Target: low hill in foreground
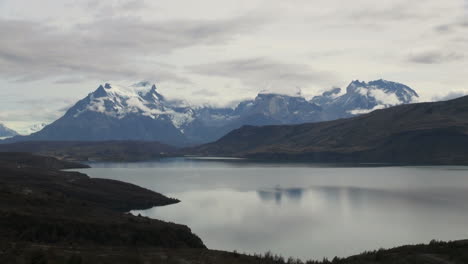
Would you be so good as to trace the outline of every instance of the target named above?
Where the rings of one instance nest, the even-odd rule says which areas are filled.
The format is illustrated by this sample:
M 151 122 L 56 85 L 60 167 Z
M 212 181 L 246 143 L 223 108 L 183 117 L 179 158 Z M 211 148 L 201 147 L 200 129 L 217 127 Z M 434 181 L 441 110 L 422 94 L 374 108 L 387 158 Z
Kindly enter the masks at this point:
M 229 156 L 268 159 L 299 160 L 304 160 L 316 162 L 396 163 L 411 164 L 468 164 L 468 97 L 463 97 L 449 101 L 401 105 L 387 109 L 377 110 L 371 113 L 352 118 L 326 122 L 295 125 L 267 126 L 258 127 L 252 126 L 245 126 L 229 133 L 218 141 L 187 150 L 191 154 L 202 155 Z
M 33 169 L 37 168 L 45 170 L 59 170 L 63 169 L 84 168 L 89 168 L 89 166 L 87 165 L 74 162 L 59 160 L 55 158 L 51 157 L 43 156 L 39 156 L 28 153 L 20 152 L 0 152 L 0 168 L 7 169 L 5 168 L 16 169 Z
M 92 247 L 93 245 L 110 246 L 125 246 L 134 247 L 139 245 L 174 248 L 205 248 L 201 240 L 185 226 L 131 215 L 125 212 L 135 209 L 144 209 L 177 203 L 178 200 L 166 197 L 161 194 L 130 184 L 113 180 L 91 178 L 82 173 L 61 171 L 56 169 L 75 167 L 69 162 L 63 162 L 53 158 L 36 156 L 23 153 L 0 153 L 0 246 L 0 259 L 4 253 L 4 249 L 15 246 L 39 244 L 61 246 L 79 245 Z M 16 263 L 11 261 L 0 261 L 0 263 Z
M 77 161 L 131 161 L 152 160 L 171 155 L 175 151 L 174 147 L 157 142 L 131 141 L 107 141 L 95 142 L 51 141 L 25 141 L 16 143 L 4 144 L 0 144 L 0 152 L 28 152 L 46 156 L 56 157 L 62 160 Z

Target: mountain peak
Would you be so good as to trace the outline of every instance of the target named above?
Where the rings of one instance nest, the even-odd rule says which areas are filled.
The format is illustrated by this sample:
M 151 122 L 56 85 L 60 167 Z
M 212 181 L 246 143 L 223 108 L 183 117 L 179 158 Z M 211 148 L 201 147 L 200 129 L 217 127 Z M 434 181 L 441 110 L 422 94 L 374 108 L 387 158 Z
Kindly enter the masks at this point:
M 365 94 L 376 90 L 380 90 L 386 93 L 395 93 L 402 101 L 402 103 L 409 103 L 420 96 L 414 90 L 407 86 L 403 84 L 396 82 L 389 81 L 382 79 L 378 79 L 380 80 L 376 80 L 368 82 L 356 80 L 351 82 L 347 89 L 347 93 L 359 93 L 364 96 Z
M 314 96 L 310 101 L 310 102 L 320 106 L 323 105 L 329 104 L 330 103 L 338 97 L 339 97 L 343 89 L 336 87 L 329 90 L 324 91 L 321 95 L 317 96 Z
M 107 94 L 106 89 L 102 86 L 104 85 L 101 85 L 92 93 L 94 97 L 98 98 L 107 96 Z
M 146 81 L 144 81 L 128 86 L 115 85 L 107 83 L 98 87 L 95 91 L 77 103 L 66 112 L 66 118 L 78 119 L 85 118 L 93 118 L 102 117 L 114 119 L 112 122 L 127 122 L 118 120 L 131 120 L 140 118 L 146 122 L 160 122 L 173 127 L 173 129 L 178 129 L 185 124 L 190 122 L 193 118 L 193 112 L 182 109 L 177 109 L 160 94 L 156 90 L 156 85 Z
M 352 81 L 351 80 L 351 84 L 358 85 L 364 85 L 367 83 L 365 81 L 361 81 L 357 79 Z
M 158 94 L 156 90 L 156 85 L 151 83 L 147 81 L 143 81 L 129 86 L 114 85 L 109 83 L 105 83 L 104 85 L 101 85 L 90 95 L 94 98 L 100 98 L 104 97 L 115 98 L 121 98 L 142 97 L 146 97 L 150 98 L 152 97 L 158 100 L 164 100 L 163 95 Z
M 328 90 L 308 101 L 300 93 L 292 94 L 284 94 L 267 91 L 262 91 L 254 99 L 241 101 L 235 108 L 221 108 L 184 106 L 175 101 L 167 100 L 162 95 L 158 93 L 156 85 L 146 81 L 141 81 L 129 86 L 123 86 L 107 83 L 101 85 L 93 92 L 78 102 L 60 119 L 30 137 L 37 139 L 70 140 L 95 140 L 132 139 L 161 140 L 166 143 L 173 143 L 190 142 L 195 143 L 212 141 L 217 139 L 226 133 L 243 125 L 293 124 L 323 121 L 349 117 L 381 108 L 410 102 L 418 96 L 412 89 L 405 85 L 380 79 L 368 83 L 357 80 L 351 82 L 347 89 L 333 88 Z

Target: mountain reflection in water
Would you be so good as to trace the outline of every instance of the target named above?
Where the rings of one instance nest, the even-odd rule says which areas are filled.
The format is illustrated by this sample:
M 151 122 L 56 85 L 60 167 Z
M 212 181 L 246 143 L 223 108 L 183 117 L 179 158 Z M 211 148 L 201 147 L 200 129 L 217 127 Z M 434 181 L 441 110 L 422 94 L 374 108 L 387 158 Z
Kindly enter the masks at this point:
M 264 190 L 258 190 L 257 193 L 260 198 L 264 201 L 270 201 L 274 200 L 277 204 L 280 204 L 283 197 L 284 195 L 287 199 L 299 201 L 301 200 L 304 189 L 300 188 L 296 188 L 282 189 L 280 187 L 276 187 L 276 188 L 269 190 L 268 189 Z

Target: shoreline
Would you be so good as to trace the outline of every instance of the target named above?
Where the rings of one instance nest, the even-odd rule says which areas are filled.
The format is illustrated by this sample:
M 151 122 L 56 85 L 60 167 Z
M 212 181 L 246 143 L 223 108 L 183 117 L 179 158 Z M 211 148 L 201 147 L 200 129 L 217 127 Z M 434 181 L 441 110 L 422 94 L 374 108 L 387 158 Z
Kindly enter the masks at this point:
M 53 158 L 21 153 L 0 154 L 0 254 L 0 262 L 5 263 L 128 263 L 179 263 L 183 262 L 196 263 L 303 263 L 328 264 L 329 260 L 319 261 L 306 261 L 290 258 L 290 261 L 271 253 L 250 255 L 224 251 L 207 249 L 200 238 L 186 226 L 130 214 L 129 210 L 142 210 L 177 203 L 177 199 L 166 197 L 160 194 L 129 183 L 119 181 L 93 178 L 79 172 L 61 171 L 65 167 L 70 170 L 73 165 L 83 169 L 82 165 L 64 162 Z M 408 245 L 386 250 L 375 250 L 344 258 L 334 258 L 333 263 L 353 264 L 358 263 L 416 263 L 464 263 L 468 258 L 468 240 L 446 242 L 434 241 L 428 244 Z M 1 155 L 10 155 L 2 160 Z M 39 259 L 44 262 L 32 262 Z

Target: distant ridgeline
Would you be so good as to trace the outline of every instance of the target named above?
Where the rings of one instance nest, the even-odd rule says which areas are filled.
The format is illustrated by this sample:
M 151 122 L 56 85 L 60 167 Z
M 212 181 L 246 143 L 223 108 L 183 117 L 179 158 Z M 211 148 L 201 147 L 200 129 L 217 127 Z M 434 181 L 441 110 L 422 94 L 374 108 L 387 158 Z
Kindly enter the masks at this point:
M 261 93 L 254 99 L 241 102 L 234 108 L 191 107 L 167 100 L 157 90 L 155 85 L 148 82 L 142 82 L 126 87 L 108 84 L 102 85 L 68 110 L 64 116 L 30 136 L 20 136 L 7 140 L 7 142 L 27 141 L 84 141 L 127 140 L 156 141 L 177 146 L 190 145 L 214 141 L 231 131 L 245 125 L 261 126 L 266 125 L 296 124 L 323 121 L 349 117 L 392 106 L 414 102 L 418 98 L 418 94 L 406 85 L 382 80 L 368 82 L 352 81 L 345 91 L 335 88 L 309 100 L 299 96 Z
M 13 130 L 0 123 L 0 138 L 5 138 L 12 137 L 18 135 L 17 132 L 16 132 Z
M 403 164 L 468 164 L 468 95 L 454 100 L 438 102 L 409 104 L 378 110 L 351 118 L 324 122 L 293 125 L 279 125 L 258 127 L 250 126 L 244 126 L 229 133 L 217 141 L 186 150 L 186 154 L 210 156 L 228 156 L 254 158 L 260 159 L 301 160 L 317 162 L 382 163 Z

